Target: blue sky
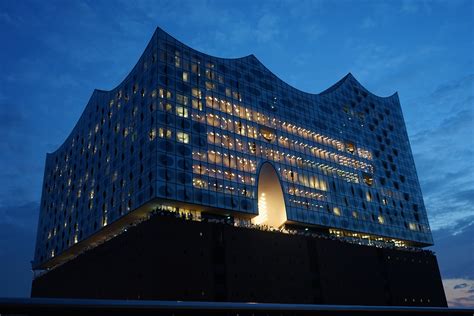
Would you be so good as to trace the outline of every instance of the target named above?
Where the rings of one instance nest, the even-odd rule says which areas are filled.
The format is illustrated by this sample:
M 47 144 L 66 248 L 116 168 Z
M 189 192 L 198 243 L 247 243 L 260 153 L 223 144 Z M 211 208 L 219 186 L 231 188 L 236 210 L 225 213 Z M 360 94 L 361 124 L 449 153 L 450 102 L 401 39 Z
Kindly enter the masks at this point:
M 0 1 L 0 131 L 2 136 L 0 148 L 0 296 L 29 296 L 30 271 L 28 262 L 32 256 L 41 190 L 45 154 L 54 150 L 64 141 L 82 112 L 94 88 L 111 89 L 121 81 L 135 64 L 157 26 L 194 48 L 209 54 L 224 57 L 237 57 L 253 54 L 283 80 L 304 91 L 319 93 L 350 72 L 367 88 L 375 94 L 386 97 L 398 90 L 435 241 L 441 270 L 451 305 L 474 305 L 474 79 L 474 1 L 239 1 L 197 1 L 46 1 Z

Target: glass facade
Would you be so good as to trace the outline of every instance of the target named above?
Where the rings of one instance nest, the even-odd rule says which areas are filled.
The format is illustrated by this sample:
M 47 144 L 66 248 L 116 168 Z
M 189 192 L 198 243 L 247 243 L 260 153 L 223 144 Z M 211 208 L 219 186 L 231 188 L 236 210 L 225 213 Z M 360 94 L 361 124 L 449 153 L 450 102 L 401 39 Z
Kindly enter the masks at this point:
M 153 201 L 175 202 L 250 218 L 258 215 L 258 180 L 260 167 L 268 161 L 277 172 L 283 193 L 288 223 L 325 228 L 343 234 L 378 236 L 403 241 L 416 246 L 425 246 L 433 243 L 398 96 L 378 97 L 367 91 L 350 73 L 333 86 L 319 94 L 309 94 L 293 88 L 275 76 L 252 55 L 236 59 L 226 59 L 209 56 L 189 48 L 158 28 L 140 60 L 124 81 L 112 91 L 95 90 L 84 112 L 68 138 L 56 152 L 47 155 L 34 265 L 41 264 L 142 206 Z

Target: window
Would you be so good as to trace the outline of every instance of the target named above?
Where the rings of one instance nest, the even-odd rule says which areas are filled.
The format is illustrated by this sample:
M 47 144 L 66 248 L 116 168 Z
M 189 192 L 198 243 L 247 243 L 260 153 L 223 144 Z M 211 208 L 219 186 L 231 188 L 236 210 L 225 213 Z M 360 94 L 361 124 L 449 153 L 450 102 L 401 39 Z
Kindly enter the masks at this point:
M 380 224 L 384 224 L 385 221 L 383 216 L 381 215 L 379 215 L 378 218 L 378 223 Z
M 165 90 L 161 88 L 159 90 L 159 95 L 162 99 L 163 98 L 165 97 L 169 99 L 172 98 L 172 93 L 169 91 Z
M 185 144 L 189 143 L 189 134 L 182 132 L 177 132 L 176 137 L 177 137 L 177 141 L 183 143 L 187 143 Z
M 372 197 L 371 192 L 367 191 L 366 194 L 366 199 L 369 203 L 370 202 L 372 201 Z
M 180 95 L 182 94 L 178 94 L 177 93 L 176 98 L 177 103 L 184 105 L 188 105 L 188 97 L 186 96 Z
M 199 74 L 199 65 L 194 63 L 192 63 L 191 68 L 192 72 L 195 73 Z
M 195 109 L 201 110 L 202 111 L 203 109 L 202 104 L 200 100 L 196 99 L 193 98 L 192 103 L 192 107 Z
M 372 186 L 374 181 L 373 180 L 373 176 L 369 174 L 365 173 L 363 173 L 363 180 L 366 185 L 371 186 Z
M 249 142 L 248 145 L 249 151 L 252 153 L 256 153 L 256 146 L 255 142 Z
M 352 154 L 354 154 L 355 150 L 355 145 L 351 142 L 346 142 L 346 151 Z
M 206 81 L 205 85 L 207 90 L 215 90 L 216 86 L 214 83 L 207 81 Z
M 418 229 L 417 225 L 415 224 L 417 223 L 414 223 L 410 222 L 409 225 L 408 224 L 410 230 L 417 231 Z
M 240 94 L 236 91 L 232 91 L 232 96 L 235 100 L 236 99 L 240 100 Z
M 205 188 L 207 187 L 206 183 L 202 180 L 198 178 L 193 178 L 193 186 L 199 188 Z
M 172 136 L 172 131 L 168 129 L 160 128 L 159 129 L 159 137 L 164 138 L 171 138 Z
M 197 88 L 193 88 L 192 91 L 192 96 L 197 98 L 200 99 L 201 99 L 201 91 Z
M 338 216 L 341 216 L 341 212 L 339 207 L 333 207 L 333 213 Z
M 181 67 L 181 60 L 179 56 L 175 55 L 175 67 L 179 67 L 177 68 Z
M 161 101 L 160 103 L 160 109 L 165 111 L 170 112 L 173 110 L 173 106 L 172 105 L 168 103 L 164 104 Z
M 157 130 L 154 129 L 150 130 L 149 135 L 149 137 L 150 141 L 154 140 L 156 136 L 156 131 Z
M 189 77 L 187 72 L 183 72 L 182 76 L 182 80 L 185 82 L 188 82 L 189 81 Z
M 213 71 L 206 69 L 206 77 L 210 80 L 215 80 L 215 73 Z
M 275 130 L 265 127 L 260 127 L 260 133 L 265 140 L 269 142 L 272 142 L 276 137 Z
M 178 116 L 187 118 L 188 116 L 188 109 L 184 107 L 180 106 L 176 106 L 176 113 Z

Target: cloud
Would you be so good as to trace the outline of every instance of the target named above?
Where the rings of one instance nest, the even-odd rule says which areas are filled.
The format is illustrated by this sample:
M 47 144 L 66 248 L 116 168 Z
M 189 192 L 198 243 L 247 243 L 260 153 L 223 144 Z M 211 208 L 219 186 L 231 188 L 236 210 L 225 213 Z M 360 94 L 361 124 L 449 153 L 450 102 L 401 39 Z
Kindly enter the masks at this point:
M 412 127 L 410 139 L 426 207 L 428 211 L 432 230 L 437 230 L 456 225 L 456 223 L 466 217 L 474 216 L 474 163 L 472 159 L 474 152 L 474 88 L 474 75 L 470 74 L 438 85 L 432 92 L 416 100 L 412 100 L 406 105 L 416 104 L 415 110 L 407 120 L 407 125 Z
M 443 284 L 445 292 L 449 307 L 453 307 L 470 308 L 474 307 L 474 295 L 472 295 L 472 288 L 474 288 L 474 279 L 443 279 Z
M 471 216 L 458 221 L 456 225 L 433 231 L 433 237 L 435 245 L 431 249 L 437 253 L 438 262 L 441 274 L 444 279 L 461 279 L 465 278 L 470 279 L 474 279 L 474 221 L 474 216 Z M 454 285 L 462 284 L 464 282 L 460 282 Z
M 469 74 L 469 75 L 453 81 L 439 85 L 431 95 L 434 98 L 443 98 L 450 95 L 451 92 L 456 92 L 460 90 L 461 89 L 471 89 L 473 88 L 474 80 L 474 74 Z
M 435 140 L 452 138 L 452 136 L 466 131 L 466 128 L 472 127 L 474 115 L 473 109 L 459 109 L 453 113 L 442 120 L 438 125 L 431 128 L 420 131 L 414 135 L 413 140 L 414 143 L 420 143 Z M 437 143 L 433 144 L 436 145 Z
M 358 39 L 350 38 L 345 42 L 346 50 L 353 50 L 355 56 L 351 71 L 361 81 L 370 81 L 375 82 L 382 79 L 386 75 L 394 72 L 401 68 L 405 68 L 409 55 L 404 52 L 399 52 L 386 45 L 375 43 L 361 43 Z

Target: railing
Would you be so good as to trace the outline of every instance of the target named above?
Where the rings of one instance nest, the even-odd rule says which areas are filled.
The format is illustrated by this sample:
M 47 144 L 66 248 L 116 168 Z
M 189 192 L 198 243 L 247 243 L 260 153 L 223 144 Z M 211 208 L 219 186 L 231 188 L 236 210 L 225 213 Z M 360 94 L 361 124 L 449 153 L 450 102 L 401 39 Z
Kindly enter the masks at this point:
M 103 300 L 81 299 L 33 298 L 0 298 L 0 315 L 87 315 L 138 315 L 148 314 L 157 315 L 205 315 L 248 316 L 299 315 L 434 315 L 474 315 L 474 309 L 467 309 L 439 307 L 376 306 L 338 305 L 286 304 L 264 303 L 209 302 L 158 301 L 136 300 Z

